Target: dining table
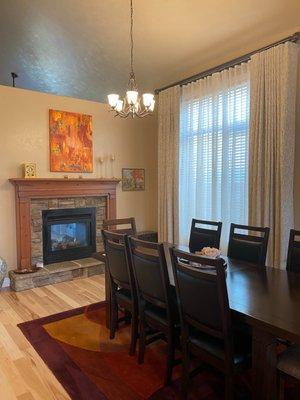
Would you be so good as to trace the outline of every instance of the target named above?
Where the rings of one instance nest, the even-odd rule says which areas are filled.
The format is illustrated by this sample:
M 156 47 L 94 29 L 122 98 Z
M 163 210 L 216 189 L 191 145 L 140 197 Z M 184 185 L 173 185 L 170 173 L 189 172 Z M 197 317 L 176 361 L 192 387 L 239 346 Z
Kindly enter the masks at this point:
M 226 262 L 226 283 L 230 308 L 235 319 L 248 325 L 252 334 L 252 399 L 257 400 L 271 400 L 276 398 L 277 351 L 278 339 L 300 344 L 300 274 L 277 268 L 257 265 L 220 255 Z M 174 278 L 170 255 L 170 247 L 175 247 L 180 250 L 189 252 L 189 248 L 185 246 L 175 246 L 166 242 L 164 246 L 169 276 L 170 285 L 174 286 Z M 106 299 L 109 303 L 109 285 L 106 285 Z

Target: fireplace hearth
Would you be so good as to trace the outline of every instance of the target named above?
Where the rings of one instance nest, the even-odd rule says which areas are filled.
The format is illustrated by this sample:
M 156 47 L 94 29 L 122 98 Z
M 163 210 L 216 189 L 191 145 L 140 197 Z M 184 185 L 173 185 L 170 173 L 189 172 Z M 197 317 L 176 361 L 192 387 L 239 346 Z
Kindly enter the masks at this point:
M 89 257 L 96 251 L 96 210 L 94 206 L 89 208 L 75 208 L 65 209 L 43 210 L 42 213 L 43 235 L 43 261 L 45 265 L 56 262 L 69 261 L 82 258 Z

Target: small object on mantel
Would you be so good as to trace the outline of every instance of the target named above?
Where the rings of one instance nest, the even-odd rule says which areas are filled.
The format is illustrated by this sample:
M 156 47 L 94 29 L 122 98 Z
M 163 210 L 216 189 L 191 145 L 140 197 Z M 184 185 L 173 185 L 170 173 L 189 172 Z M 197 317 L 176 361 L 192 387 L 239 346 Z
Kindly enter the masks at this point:
M 68 175 L 64 175 L 63 178 L 65 179 L 69 179 Z
M 36 178 L 36 165 L 35 163 L 31 163 L 27 162 L 22 164 L 23 172 L 23 177 L 26 178 Z
M 111 165 L 111 176 L 114 177 L 114 163 L 116 159 L 115 155 L 113 153 L 110 157 Z
M 83 177 L 84 176 L 80 175 L 79 174 L 78 179 L 83 179 Z

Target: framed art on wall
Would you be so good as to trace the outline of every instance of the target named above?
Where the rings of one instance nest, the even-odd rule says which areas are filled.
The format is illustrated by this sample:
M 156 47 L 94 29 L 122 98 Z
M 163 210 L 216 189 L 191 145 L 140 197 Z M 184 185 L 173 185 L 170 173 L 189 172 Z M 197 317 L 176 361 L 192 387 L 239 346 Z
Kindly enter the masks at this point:
M 82 173 L 89 172 L 93 172 L 93 153 L 92 130 L 92 118 L 90 115 L 54 110 L 49 110 L 49 129 L 50 151 L 50 172 L 78 172 Z
M 145 190 L 145 169 L 144 169 L 123 168 L 122 171 L 122 190 L 125 191 L 141 191 Z

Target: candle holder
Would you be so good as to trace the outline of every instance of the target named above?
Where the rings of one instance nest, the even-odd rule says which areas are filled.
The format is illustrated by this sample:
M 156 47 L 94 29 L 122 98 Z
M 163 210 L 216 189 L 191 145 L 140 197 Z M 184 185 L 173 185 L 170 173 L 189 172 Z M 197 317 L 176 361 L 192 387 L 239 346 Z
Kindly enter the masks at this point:
M 113 179 L 114 177 L 114 163 L 116 159 L 115 155 L 111 155 L 110 157 L 111 167 L 111 175 Z
M 103 178 L 104 177 L 103 172 L 104 157 L 102 156 L 101 155 L 98 159 L 99 163 L 99 172 L 100 178 Z

